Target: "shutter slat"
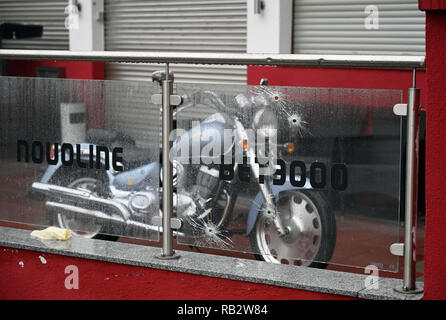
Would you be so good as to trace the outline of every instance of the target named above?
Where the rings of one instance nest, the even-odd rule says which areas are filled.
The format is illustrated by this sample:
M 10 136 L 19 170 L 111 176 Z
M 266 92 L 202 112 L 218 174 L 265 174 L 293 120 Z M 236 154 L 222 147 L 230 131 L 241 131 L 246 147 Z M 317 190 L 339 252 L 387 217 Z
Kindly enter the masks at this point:
M 206 0 L 131 0 L 127 1 L 105 0 L 105 50 L 159 51 L 182 52 L 186 51 L 197 52 L 219 52 L 246 53 L 246 0 Z M 138 145 L 143 146 L 148 146 L 159 143 L 159 132 L 154 129 L 159 127 L 159 111 L 156 107 L 149 110 L 143 110 L 137 107 L 142 98 L 149 99 L 151 97 L 127 97 L 120 102 L 119 108 L 108 110 L 106 125 L 119 128 L 123 132 L 135 138 Z M 191 83 L 246 84 L 246 66 L 235 66 L 174 64 L 169 67 L 175 74 L 175 83 Z M 151 75 L 153 71 L 165 69 L 161 64 L 106 63 L 106 78 L 110 79 L 151 81 Z M 201 112 L 195 109 L 190 111 L 185 110 L 182 112 Z
M 114 0 L 105 0 L 105 50 L 163 51 L 182 52 L 180 51 L 246 53 L 246 0 L 211 1 L 197 0 L 151 0 L 147 1 L 139 0 L 122 1 Z M 176 82 L 191 82 L 195 79 L 201 81 L 206 78 L 212 83 L 230 83 L 231 79 L 233 83 L 246 83 L 246 68 L 241 68 L 237 66 L 228 66 L 226 70 L 232 70 L 233 73 L 219 74 L 220 69 L 213 66 L 187 65 L 180 67 L 173 65 L 172 69 L 176 74 Z M 121 75 L 126 79 L 147 80 L 151 77 L 142 77 L 138 69 L 142 66 L 130 66 L 123 64 L 106 64 L 106 77 L 112 79 L 121 79 Z M 144 73 L 149 73 L 162 67 L 156 66 L 143 67 Z M 240 75 L 240 70 L 245 73 L 245 77 Z
M 11 1 L 0 0 L 0 22 L 10 22 L 32 24 L 39 24 L 43 25 L 43 34 L 41 38 L 17 39 L 2 39 L 2 47 L 6 49 L 44 49 L 69 50 L 69 33 L 64 24 L 66 16 L 64 11 L 69 2 L 65 0 L 57 0 L 35 1 L 31 0 Z
M 294 0 L 293 37 L 293 52 L 305 54 L 374 54 L 397 55 L 425 55 L 425 17 L 424 12 L 418 10 L 418 0 L 379 0 L 371 2 L 367 0 Z M 367 16 L 364 9 L 370 5 L 377 6 L 379 13 L 379 29 L 366 29 L 364 24 Z

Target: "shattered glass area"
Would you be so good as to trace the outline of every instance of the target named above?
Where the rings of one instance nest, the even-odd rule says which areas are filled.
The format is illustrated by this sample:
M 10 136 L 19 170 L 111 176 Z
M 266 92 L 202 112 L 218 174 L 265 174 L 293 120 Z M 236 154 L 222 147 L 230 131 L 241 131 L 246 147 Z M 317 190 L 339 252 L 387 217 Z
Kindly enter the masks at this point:
M 181 142 L 177 147 L 185 150 L 188 143 L 189 157 L 184 157 L 177 149 L 174 158 L 183 161 L 181 182 L 177 187 L 178 194 L 187 197 L 196 204 L 196 212 L 184 214 L 179 208 L 176 215 L 183 219 L 182 235 L 177 237 L 178 242 L 199 248 L 230 251 L 253 255 L 268 262 L 316 266 L 326 263 L 358 267 L 374 265 L 383 270 L 398 271 L 398 260 L 389 253 L 389 246 L 398 240 L 399 233 L 400 165 L 400 118 L 393 114 L 392 107 L 402 101 L 402 92 L 397 90 L 381 90 L 218 85 L 177 85 L 177 93 L 183 96 L 184 102 L 176 114 L 177 129 L 181 130 Z M 215 145 L 215 134 L 224 130 L 234 130 L 231 143 L 213 150 L 209 156 L 209 145 Z M 249 156 L 275 156 L 275 162 L 270 161 L 263 165 L 269 167 L 273 162 L 273 171 L 264 170 L 260 164 L 249 160 Z M 239 164 L 231 169 L 221 171 L 222 163 L 227 166 L 227 158 Z M 200 161 L 185 163 L 184 159 L 191 159 L 195 147 Z M 240 151 L 241 157 L 237 158 L 237 147 Z M 252 170 L 256 165 L 258 177 Z
M 192 228 L 192 236 L 198 239 L 194 245 L 201 247 L 212 247 L 230 250 L 234 247 L 234 245 L 230 237 L 228 232 L 222 227 L 215 224 L 211 221 L 199 217 L 195 218 L 191 218 L 188 222 Z

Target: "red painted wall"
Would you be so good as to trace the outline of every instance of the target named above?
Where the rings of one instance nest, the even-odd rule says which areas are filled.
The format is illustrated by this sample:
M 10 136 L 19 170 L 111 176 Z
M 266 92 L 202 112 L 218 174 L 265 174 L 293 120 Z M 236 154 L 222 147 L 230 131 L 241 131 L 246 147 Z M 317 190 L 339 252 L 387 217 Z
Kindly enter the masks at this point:
M 0 299 L 46 299 L 50 300 L 77 299 L 148 299 L 158 300 L 167 299 L 215 300 L 219 299 L 228 300 L 253 300 L 262 299 L 267 300 L 298 299 L 302 300 L 329 299 L 353 299 L 353 298 L 253 283 L 181 273 L 141 267 L 110 263 L 31 251 L 0 247 Z M 65 288 L 65 280 L 72 272 L 65 273 L 65 268 L 70 265 L 77 266 L 79 273 L 79 290 L 73 289 L 69 290 Z
M 428 90 L 426 122 L 427 131 L 426 144 L 426 227 L 425 250 L 425 298 L 430 299 L 446 299 L 446 242 L 444 238 L 446 230 L 446 198 L 445 193 L 446 171 L 446 63 L 445 55 L 446 50 L 446 10 L 441 11 L 426 11 L 426 46 L 427 82 Z M 446 5 L 442 8 L 446 9 Z
M 269 79 L 269 85 L 286 86 L 319 87 L 342 88 L 384 89 L 398 89 L 403 90 L 405 102 L 407 99 L 407 89 L 412 86 L 412 71 L 408 70 L 382 70 L 360 69 L 322 68 L 286 67 L 268 67 L 250 66 L 248 69 L 248 85 L 258 85 L 263 77 Z M 426 105 L 426 99 L 427 95 L 423 94 L 426 88 L 426 75 L 424 71 L 417 71 L 417 85 L 421 90 L 421 101 L 422 105 Z
M 36 77 L 36 67 L 60 67 L 65 68 L 65 78 L 70 79 L 104 79 L 105 64 L 101 62 L 68 61 L 33 61 L 13 60 L 9 60 L 7 67 L 7 75 L 25 77 Z
M 422 10 L 442 10 L 446 9 L 446 0 L 419 0 L 419 9 Z

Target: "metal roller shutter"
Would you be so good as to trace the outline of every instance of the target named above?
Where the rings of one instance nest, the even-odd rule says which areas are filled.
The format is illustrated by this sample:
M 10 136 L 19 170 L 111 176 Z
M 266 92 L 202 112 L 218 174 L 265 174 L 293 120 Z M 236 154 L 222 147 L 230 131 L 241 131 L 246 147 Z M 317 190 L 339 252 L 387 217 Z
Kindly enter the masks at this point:
M 418 10 L 418 0 L 378 0 L 371 2 L 367 0 L 294 0 L 293 37 L 293 52 L 308 54 L 312 53 L 331 54 L 374 54 L 397 55 L 425 55 L 425 13 Z M 379 12 L 379 29 L 366 29 L 365 20 L 368 15 L 365 10 L 368 5 L 375 5 Z
M 223 52 L 242 53 L 246 52 L 246 0 L 136 0 L 123 1 L 115 0 L 105 0 L 105 50 L 148 51 L 161 51 L 180 52 L 184 51 L 207 52 Z M 146 147 L 159 143 L 159 135 L 158 128 L 160 111 L 154 106 L 145 111 L 137 107 L 139 99 L 150 99 L 150 96 L 142 97 L 136 96 L 129 99 L 123 99 L 116 108 L 109 109 L 106 116 L 106 123 L 133 137 L 139 146 Z M 175 83 L 217 83 L 246 84 L 246 66 L 223 66 L 175 64 L 170 67 L 175 74 Z M 151 81 L 151 73 L 165 67 L 158 64 L 142 64 L 108 63 L 106 67 L 106 79 L 141 80 Z
M 105 50 L 162 51 L 221 52 L 246 53 L 246 0 L 150 0 L 146 1 L 138 0 L 123 1 L 115 0 L 105 0 Z M 246 84 L 246 67 L 241 66 L 172 65 L 176 82 L 211 83 L 235 83 Z M 140 80 L 150 80 L 151 72 L 161 69 L 160 65 L 144 64 L 106 64 L 106 78 L 111 79 Z
M 28 0 L 14 0 L 8 1 L 4 0 L 0 0 L 0 22 L 12 22 L 32 24 L 40 24 L 44 26 L 43 34 L 42 38 L 19 39 L 9 40 L 3 40 L 2 43 L 3 48 L 12 49 L 44 49 L 69 50 L 69 33 L 64 24 L 65 18 L 64 9 L 68 4 L 68 0 L 46 0 L 42 1 Z

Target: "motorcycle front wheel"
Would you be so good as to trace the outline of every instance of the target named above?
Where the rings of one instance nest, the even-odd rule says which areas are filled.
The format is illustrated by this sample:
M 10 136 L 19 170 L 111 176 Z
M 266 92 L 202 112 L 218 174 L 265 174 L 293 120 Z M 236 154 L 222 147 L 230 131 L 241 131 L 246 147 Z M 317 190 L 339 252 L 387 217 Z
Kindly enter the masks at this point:
M 74 236 L 86 238 L 107 240 L 110 241 L 115 241 L 120 237 L 103 233 L 103 226 L 93 218 L 75 217 L 70 217 L 61 213 L 47 211 L 47 213 L 49 222 L 53 225 L 70 230 Z M 67 170 L 61 168 L 50 181 L 50 183 L 71 188 L 90 192 L 97 196 L 98 184 L 105 179 L 97 172 L 95 170 L 87 171 L 77 170 L 79 171 Z
M 336 240 L 336 224 L 334 215 L 331 212 L 324 196 L 320 192 L 312 190 L 288 190 L 279 194 L 276 203 L 278 213 L 282 220 L 284 227 L 288 230 L 288 234 L 281 238 L 274 227 L 273 223 L 269 222 L 260 212 L 255 226 L 250 234 L 251 245 L 257 259 L 272 263 L 290 264 L 294 265 L 321 268 L 325 268 L 333 253 Z

